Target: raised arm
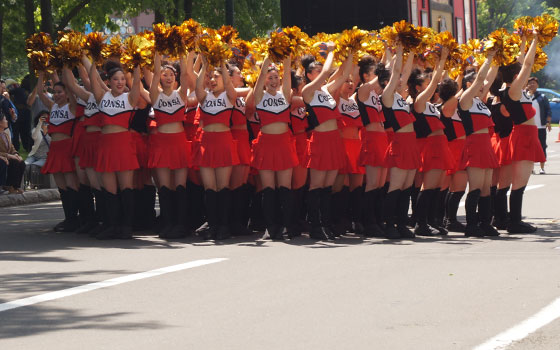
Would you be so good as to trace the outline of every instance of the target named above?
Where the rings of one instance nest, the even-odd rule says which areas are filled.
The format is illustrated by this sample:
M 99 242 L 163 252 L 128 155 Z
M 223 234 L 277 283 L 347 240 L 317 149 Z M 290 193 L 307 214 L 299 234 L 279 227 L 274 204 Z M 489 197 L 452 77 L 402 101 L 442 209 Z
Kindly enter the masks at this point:
M 249 95 L 248 100 L 254 101 L 255 105 L 259 104 L 264 94 L 264 88 L 266 77 L 268 70 L 271 64 L 269 57 L 267 56 L 264 60 L 258 77 L 254 87 L 252 91 Z
M 97 69 L 95 65 L 91 65 L 90 70 L 90 80 L 93 94 L 94 94 L 95 99 L 98 104 L 100 103 L 106 91 L 101 85 L 101 78 Z
M 70 69 L 66 66 L 64 66 L 62 72 L 66 85 L 66 86 L 70 92 L 78 97 L 82 100 L 87 102 L 90 96 L 90 92 L 87 91 L 83 88 L 78 85 Z
M 394 95 L 400 81 L 400 77 L 402 68 L 402 61 L 403 47 L 399 44 L 396 50 L 396 58 L 392 68 L 391 76 L 389 81 L 387 85 L 384 89 L 382 95 L 382 102 L 384 106 L 388 108 L 392 107 L 394 99 Z
M 205 86 L 205 80 L 206 76 L 207 64 L 206 60 L 203 60 L 201 69 L 197 78 L 196 83 L 196 87 L 195 92 L 199 103 L 201 103 L 205 100 L 207 92 L 206 93 Z
M 140 67 L 136 66 L 134 69 L 133 74 L 133 79 L 132 86 L 131 88 L 128 96 L 129 102 L 132 107 L 136 107 L 138 103 L 138 101 L 140 97 L 140 89 L 143 88 L 141 85 Z
M 531 73 L 534 62 L 537 45 L 537 40 L 536 36 L 535 36 L 527 53 L 523 62 L 522 68 L 518 75 L 512 83 L 509 91 L 509 95 L 512 100 L 516 101 L 520 100 L 523 87 L 525 86 L 529 77 Z
M 403 68 L 400 79 L 401 83 L 397 88 L 399 93 L 404 96 L 405 93 L 407 88 L 407 82 L 412 70 L 413 62 L 414 58 L 414 54 L 410 53 L 409 54 Z
M 335 79 L 331 82 L 327 84 L 327 89 L 331 95 L 335 94 L 342 86 L 347 79 L 350 74 L 351 74 L 353 66 L 353 52 L 350 52 L 349 56 L 346 59 L 341 66 L 342 70 L 342 74 Z
M 39 85 L 38 82 L 37 83 L 34 88 L 31 94 L 29 94 L 29 95 L 26 102 L 29 107 L 31 107 L 35 101 L 35 100 L 37 97 L 37 90 Z
M 321 72 L 316 79 L 305 86 L 302 91 L 303 100 L 309 102 L 312 100 L 315 90 L 320 89 L 323 84 L 328 77 L 332 66 L 334 55 L 333 51 L 335 46 L 331 41 L 327 45 L 327 49 L 329 52 L 326 59 Z
M 161 56 L 160 52 L 155 54 L 154 63 L 154 72 L 150 87 L 149 92 L 151 103 L 153 105 L 155 105 L 160 93 L 160 87 L 159 87 L 161 72 Z
M 472 105 L 473 99 L 477 94 L 480 90 L 488 73 L 495 51 L 490 51 L 484 63 L 481 67 L 474 81 L 471 86 L 464 91 L 459 100 L 459 105 L 462 110 L 468 110 Z
M 492 85 L 497 76 L 499 69 L 499 67 L 493 64 L 490 68 L 484 83 L 481 96 L 487 96 Z
M 237 97 L 237 92 L 234 87 L 230 77 L 228 69 L 226 68 L 225 61 L 223 61 L 221 67 L 221 73 L 224 85 L 226 92 L 228 98 L 232 104 L 235 104 Z
M 197 75 L 194 70 L 195 60 L 195 54 L 194 51 L 189 51 L 186 60 L 186 68 L 185 70 L 187 74 L 187 81 L 186 86 L 188 89 L 189 93 L 195 90 L 196 86 Z M 200 54 L 196 59 L 198 61 L 200 57 Z M 183 82 L 181 82 L 181 85 L 183 85 Z
M 87 91 L 91 91 L 91 85 L 88 72 L 89 71 L 88 68 L 83 66 L 84 65 L 79 65 L 78 68 L 78 73 L 81 80 L 82 80 L 83 86 Z
M 40 72 L 39 75 L 37 83 L 37 93 L 39 97 L 42 102 L 49 110 L 50 111 L 54 105 L 54 101 L 44 94 L 44 72 Z
M 180 60 L 180 73 L 181 73 L 179 78 L 180 82 L 180 86 L 178 90 L 178 92 L 182 99 L 185 101 L 189 90 L 188 85 L 187 63 L 187 58 L 185 55 L 181 55 Z
M 283 65 L 284 71 L 283 69 L 282 86 L 282 91 L 287 103 L 290 104 L 291 102 L 291 96 L 292 92 L 291 83 L 291 59 L 289 56 L 283 61 Z
M 443 75 L 444 67 L 449 52 L 447 48 L 444 47 L 442 50 L 441 56 L 437 67 L 427 88 L 418 95 L 414 103 L 414 110 L 418 113 L 423 113 L 426 107 L 426 103 L 430 100 L 434 93 Z

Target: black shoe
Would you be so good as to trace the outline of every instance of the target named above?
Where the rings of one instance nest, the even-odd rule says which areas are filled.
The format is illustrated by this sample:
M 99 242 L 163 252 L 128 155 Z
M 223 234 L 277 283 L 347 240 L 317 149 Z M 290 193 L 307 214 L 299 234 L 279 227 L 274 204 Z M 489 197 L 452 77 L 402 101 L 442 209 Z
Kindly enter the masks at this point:
M 121 239 L 132 239 L 133 237 L 133 230 L 132 226 L 121 226 L 118 234 L 116 238 Z
M 330 232 L 333 237 L 339 237 L 346 233 L 346 227 L 341 223 L 333 225 L 332 225 L 326 228 L 330 231 Z
M 484 236 L 492 237 L 496 237 L 500 235 L 500 234 L 493 226 L 489 224 L 485 224 L 481 223 L 479 226 L 484 232 Z
M 218 240 L 225 240 L 231 238 L 231 234 L 228 226 L 219 226 L 217 231 L 215 239 Z
M 80 227 L 81 226 L 78 217 L 74 217 L 76 218 L 66 220 L 62 228 L 62 232 L 68 233 L 69 232 L 73 232 L 77 231 Z
M 216 240 L 217 238 L 217 230 L 210 227 L 207 227 L 209 228 L 199 233 L 199 236 L 203 238 L 203 240 L 207 241 L 212 240 Z
M 98 223 L 94 221 L 91 221 L 86 223 L 76 230 L 76 233 L 81 234 L 86 234 L 88 233 L 99 226 L 99 223 Z
M 356 235 L 360 235 L 364 234 L 365 227 L 364 226 L 361 222 L 351 222 L 351 228 L 350 232 L 354 233 Z
M 403 225 L 398 225 L 397 223 L 397 230 L 402 238 L 404 238 L 411 239 L 416 237 L 415 233 L 410 230 L 407 226 Z
M 465 237 L 484 237 L 485 233 L 485 231 L 477 225 L 466 225 L 465 232 Z
M 88 232 L 89 236 L 92 237 L 96 237 L 96 236 L 107 228 L 107 226 L 102 224 L 100 224 L 93 229 Z
M 460 222 L 458 221 L 452 221 L 448 220 L 445 226 L 445 228 L 447 231 L 454 232 L 465 233 L 466 231 L 466 226 Z
M 436 222 L 432 222 L 434 223 L 430 223 L 429 226 L 436 230 L 437 230 L 437 234 L 443 236 L 447 236 L 448 234 L 448 230 L 446 230 L 442 223 Z
M 510 221 L 506 218 L 507 219 L 502 219 L 495 217 L 494 217 L 492 221 L 492 226 L 499 230 L 506 230 L 508 226 L 509 222 Z
M 101 240 L 106 240 L 117 239 L 119 235 L 117 227 L 109 227 L 107 228 L 96 235 L 96 239 Z
M 247 227 L 240 223 L 232 223 L 230 228 L 231 236 L 233 237 L 240 236 L 244 236 L 251 235 L 252 231 L 247 228 Z
M 53 227 L 53 231 L 58 233 L 63 232 L 64 226 L 66 222 L 66 220 L 63 220 Z
M 302 232 L 302 231 L 297 225 L 295 226 L 290 227 L 292 228 L 287 229 L 287 235 L 289 239 L 292 239 L 301 236 Z
M 417 223 L 414 229 L 414 234 L 420 236 L 425 236 L 432 237 L 437 235 L 438 231 L 427 224 L 421 224 Z
M 387 225 L 385 228 L 384 236 L 388 239 L 399 239 L 402 237 L 397 229 L 397 228 L 392 225 Z
M 376 224 L 372 224 L 365 227 L 364 228 L 362 232 L 365 237 L 376 237 L 381 238 L 385 237 L 385 232 Z
M 507 232 L 509 233 L 518 234 L 529 233 L 533 233 L 537 231 L 536 227 L 528 223 L 521 221 L 517 221 L 519 222 L 510 222 L 507 227 Z
M 321 240 L 331 241 L 332 240 L 327 233 L 322 227 L 315 227 L 311 229 L 309 233 L 309 237 L 312 239 Z
M 166 233 L 164 238 L 171 239 L 175 239 L 184 238 L 188 236 L 189 232 L 187 228 L 183 225 L 182 224 L 178 224 L 178 225 L 173 226 L 173 228 Z

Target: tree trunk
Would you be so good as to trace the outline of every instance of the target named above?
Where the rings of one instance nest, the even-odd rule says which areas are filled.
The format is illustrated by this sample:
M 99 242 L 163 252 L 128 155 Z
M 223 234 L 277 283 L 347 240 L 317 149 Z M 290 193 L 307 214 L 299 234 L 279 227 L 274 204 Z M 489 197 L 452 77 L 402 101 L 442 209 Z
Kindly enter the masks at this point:
M 183 0 L 184 12 L 184 19 L 187 20 L 191 18 L 192 18 L 192 0 Z
M 34 34 L 36 30 L 34 17 L 35 5 L 33 0 L 25 0 L 24 3 L 24 7 L 26 24 L 25 28 L 26 32 L 26 37 L 28 37 L 33 34 Z M 32 73 L 34 72 L 31 64 L 31 62 L 28 58 L 28 66 L 29 72 Z M 32 78 L 33 77 L 35 76 L 32 74 Z
M 51 0 L 40 0 L 41 12 L 41 31 L 51 34 L 53 40 L 56 39 L 54 31 L 52 11 L 52 5 Z

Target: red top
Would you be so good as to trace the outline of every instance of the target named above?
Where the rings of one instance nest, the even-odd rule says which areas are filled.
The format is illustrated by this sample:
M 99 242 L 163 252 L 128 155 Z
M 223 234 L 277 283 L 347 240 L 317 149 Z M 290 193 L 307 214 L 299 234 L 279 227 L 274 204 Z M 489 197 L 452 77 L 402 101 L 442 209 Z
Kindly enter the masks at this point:
M 168 123 L 179 122 L 183 122 L 185 118 L 184 108 L 185 104 L 183 100 L 179 94 L 177 90 L 173 90 L 171 94 L 168 97 L 163 91 L 159 93 L 158 98 L 153 106 L 155 119 L 158 126 L 163 125 Z
M 246 105 L 245 101 L 243 97 L 238 97 L 236 100 L 233 111 L 231 120 L 231 124 L 232 126 L 239 125 L 246 125 L 247 120 L 246 115 Z
M 130 104 L 128 98 L 128 93 L 123 93 L 115 98 L 109 90 L 103 97 L 99 105 L 99 109 L 101 113 L 101 126 L 110 125 L 117 125 L 128 129 L 134 108 Z
M 217 98 L 212 92 L 208 92 L 204 101 L 200 107 L 200 119 L 203 123 L 204 127 L 205 126 L 216 123 L 221 123 L 230 126 L 230 121 L 232 113 L 233 107 L 227 96 L 226 91 L 223 91 Z
M 489 128 L 494 126 L 491 116 L 491 112 L 483 102 L 477 97 L 475 97 L 472 104 L 471 108 L 467 111 L 462 110 L 459 105 L 459 115 L 461 119 L 467 136 L 475 132 L 479 131 L 483 129 Z
M 363 127 L 363 123 L 360 117 L 360 113 L 358 105 L 353 97 L 351 97 L 347 100 L 341 97 L 338 106 L 338 110 L 340 114 L 340 126 L 345 127 L 357 127 L 359 128 Z
M 290 123 L 290 106 L 286 100 L 282 92 L 277 91 L 275 95 L 272 95 L 265 91 L 261 100 L 257 105 L 256 109 L 261 126 L 269 125 L 270 124 L 279 122 L 286 123 Z
M 49 115 L 47 119 L 48 129 L 48 134 L 61 133 L 71 136 L 72 134 L 74 123 L 77 117 L 69 110 L 69 105 L 68 103 L 61 107 L 56 104 L 54 104 Z
M 292 131 L 294 134 L 298 134 L 307 130 L 308 126 L 308 122 L 306 117 L 307 113 L 305 109 L 305 107 L 300 107 L 292 110 L 290 115 L 291 119 L 291 125 Z
M 101 127 L 102 118 L 97 105 L 94 95 L 90 93 L 86 106 L 84 110 L 84 114 L 85 118 L 82 124 L 83 127 L 90 126 L 96 126 Z
M 80 98 L 78 97 L 76 101 L 77 102 L 75 110 L 76 110 L 76 118 L 79 119 L 84 116 L 84 111 L 86 107 L 87 103 Z
M 382 105 L 384 117 L 385 117 L 388 125 L 393 128 L 395 132 L 407 125 L 412 123 L 416 120 L 410 111 L 410 105 L 403 99 L 401 95 L 395 92 L 394 95 L 394 101 L 392 107 L 388 108 Z
M 358 98 L 357 103 L 362 121 L 363 125 L 368 125 L 373 122 L 385 122 L 385 118 L 382 110 L 382 106 L 380 96 L 376 94 L 372 89 L 368 98 L 365 102 L 361 102 Z

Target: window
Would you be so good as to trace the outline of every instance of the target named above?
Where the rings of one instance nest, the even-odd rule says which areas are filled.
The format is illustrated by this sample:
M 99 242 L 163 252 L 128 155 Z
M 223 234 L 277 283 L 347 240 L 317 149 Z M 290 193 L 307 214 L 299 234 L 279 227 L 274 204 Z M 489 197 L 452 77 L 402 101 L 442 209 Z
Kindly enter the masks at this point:
M 464 39 L 468 40 L 472 38 L 471 19 L 471 1 L 469 0 L 464 0 L 464 6 L 465 26 L 466 38 Z
M 459 44 L 463 44 L 465 42 L 463 32 L 463 19 L 461 18 L 456 18 L 456 33 L 457 41 Z
M 421 11 L 421 25 L 426 27 L 430 27 L 428 13 L 427 11 Z
M 417 0 L 411 0 L 411 16 L 412 24 L 413 24 L 417 26 L 418 24 L 418 5 Z

